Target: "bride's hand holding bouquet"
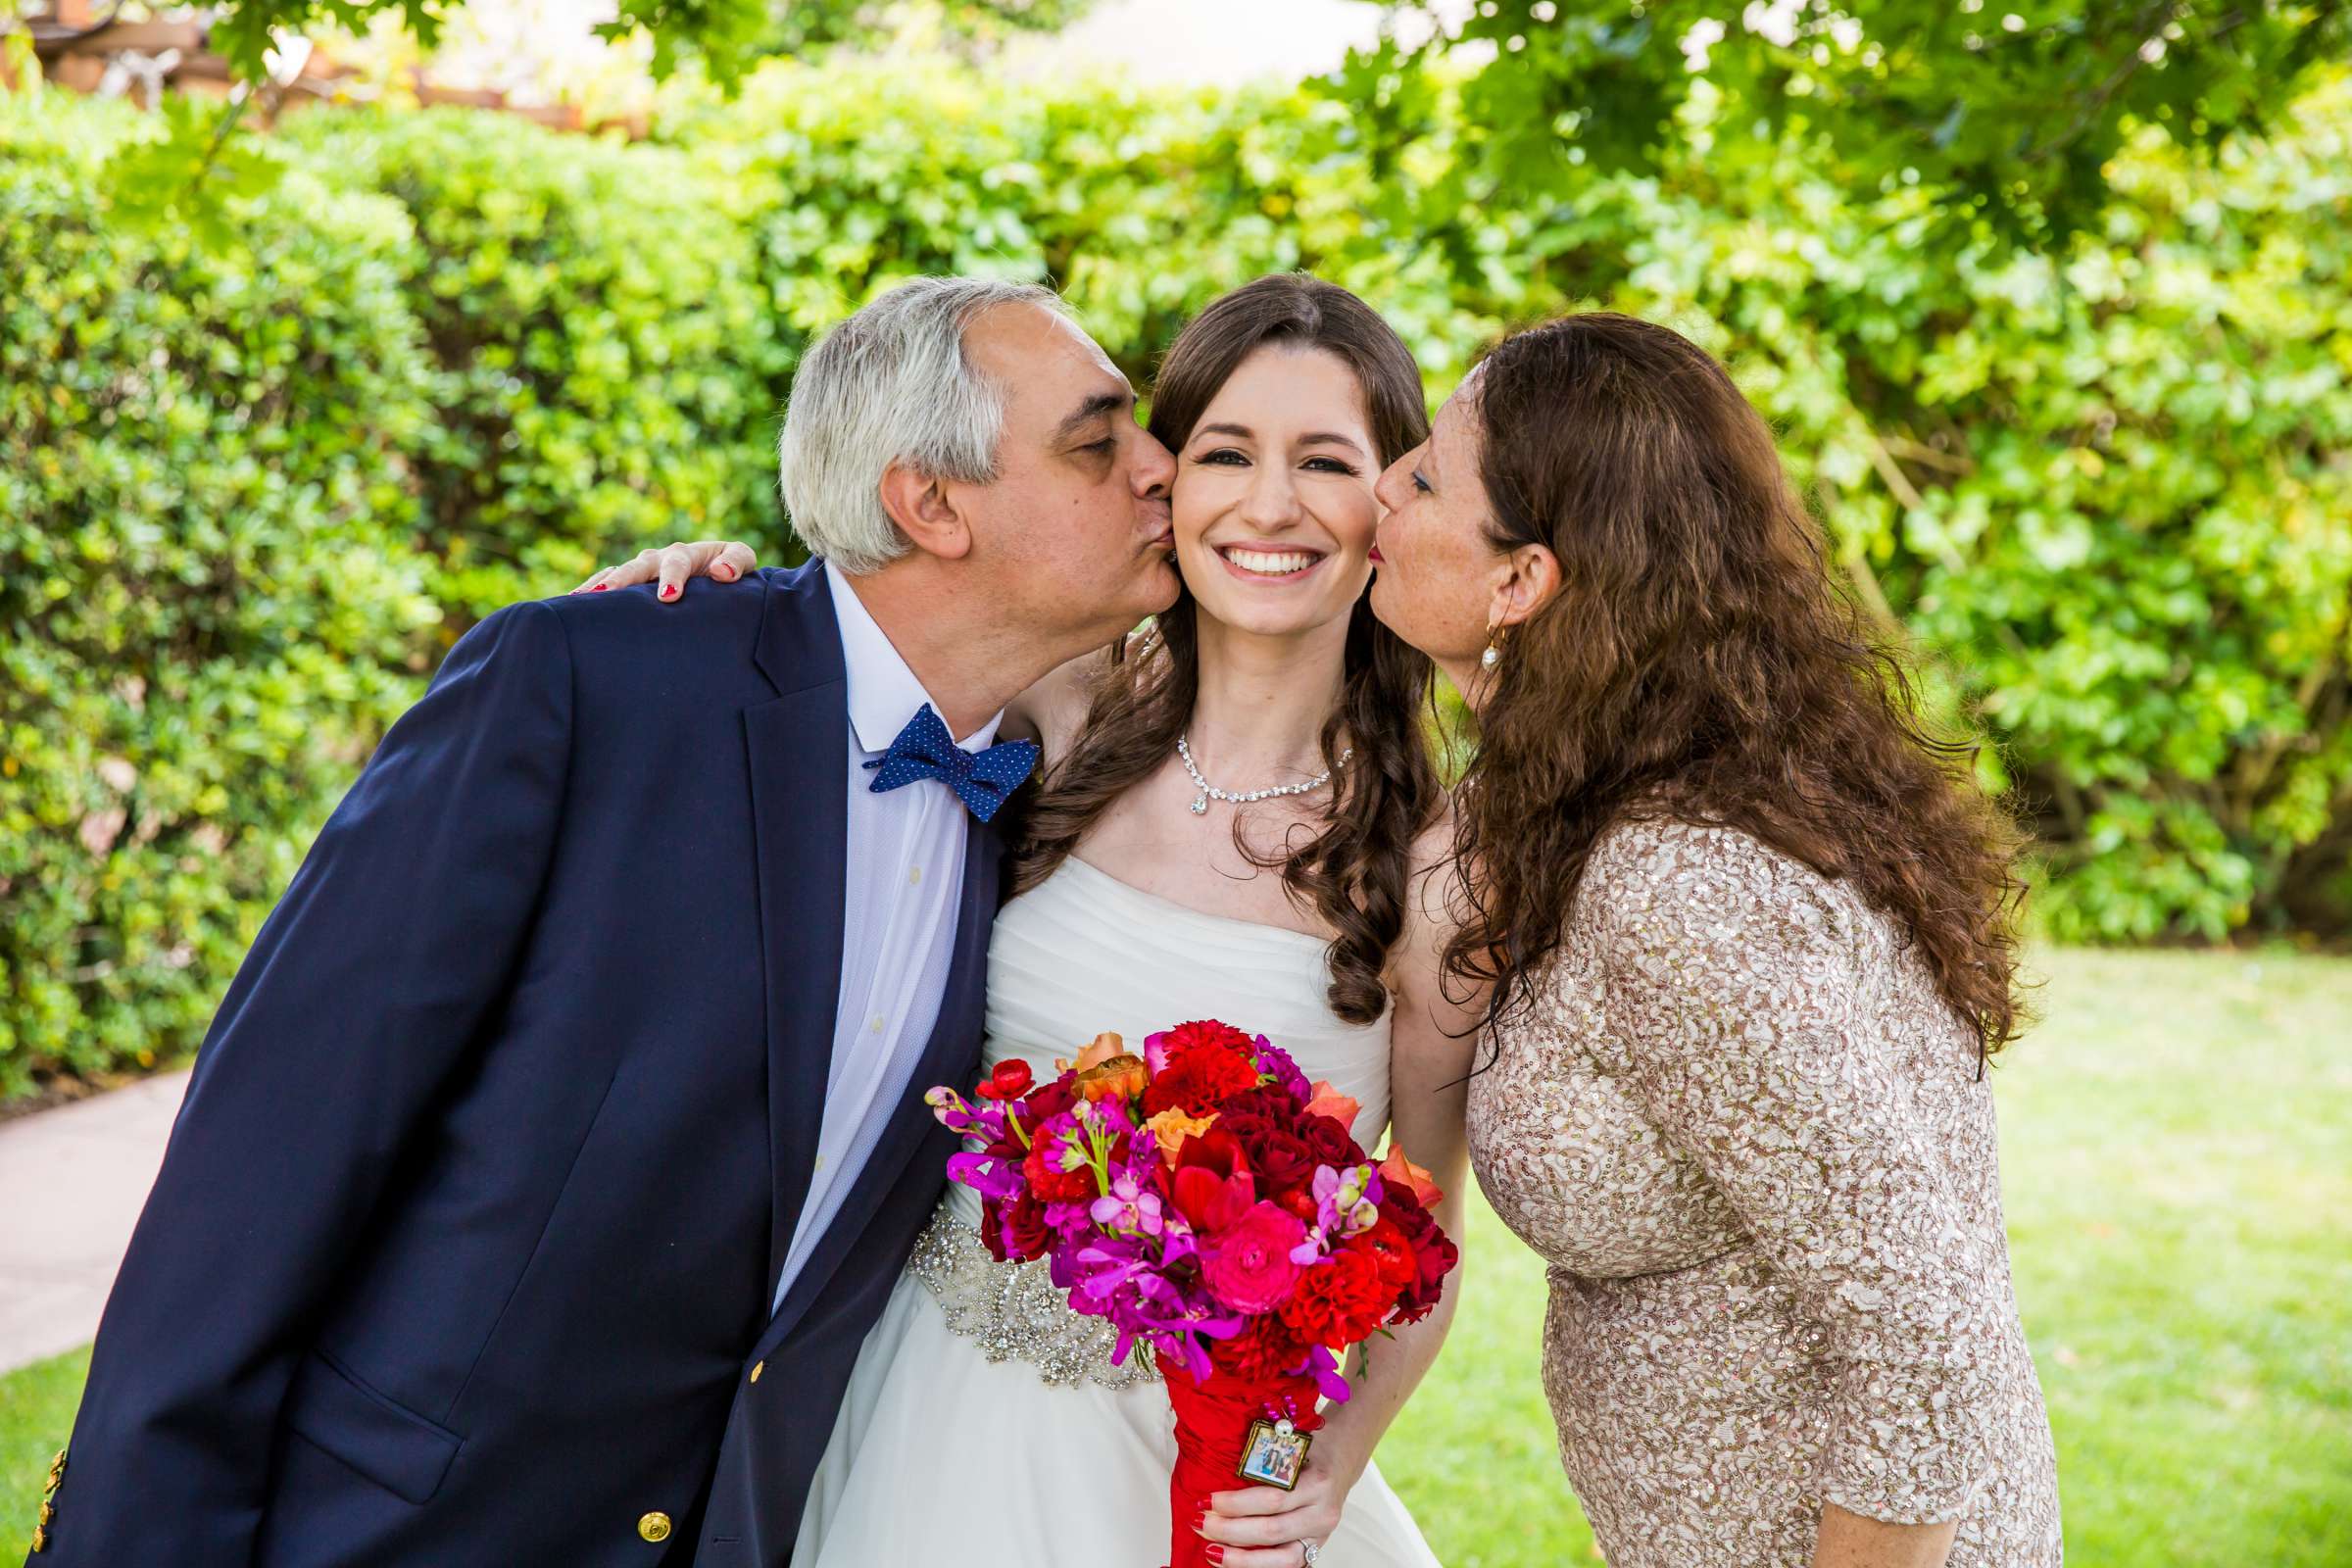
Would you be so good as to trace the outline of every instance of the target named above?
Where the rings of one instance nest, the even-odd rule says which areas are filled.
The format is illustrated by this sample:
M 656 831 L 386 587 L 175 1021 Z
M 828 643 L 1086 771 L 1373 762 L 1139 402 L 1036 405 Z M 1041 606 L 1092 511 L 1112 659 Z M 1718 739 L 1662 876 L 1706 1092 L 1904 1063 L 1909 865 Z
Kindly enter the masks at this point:
M 1002 1062 L 970 1099 L 944 1087 L 927 1097 L 942 1122 L 971 1141 L 949 1164 L 949 1176 L 983 1197 L 983 1242 L 998 1259 L 1049 1259 L 1050 1276 L 1075 1311 L 1108 1320 L 1118 1333 L 1113 1357 L 1122 1361 L 1142 1343 L 1154 1353 L 1177 1415 L 1178 1457 L 1171 1480 L 1171 1568 L 1203 1568 L 1216 1559 L 1196 1526 L 1213 1497 L 1226 1502 L 1237 1479 L 1290 1490 L 1313 1473 L 1318 1493 L 1337 1484 L 1331 1467 L 1306 1463 L 1322 1401 L 1348 1398 L 1342 1359 L 1371 1335 L 1419 1320 L 1435 1308 L 1457 1252 L 1429 1210 L 1439 1194 L 1399 1152 L 1375 1165 L 1349 1133 L 1355 1102 L 1306 1078 L 1277 1046 L 1207 1020 L 1149 1036 L 1140 1058 L 1105 1034 L 1042 1086 L 1024 1061 Z

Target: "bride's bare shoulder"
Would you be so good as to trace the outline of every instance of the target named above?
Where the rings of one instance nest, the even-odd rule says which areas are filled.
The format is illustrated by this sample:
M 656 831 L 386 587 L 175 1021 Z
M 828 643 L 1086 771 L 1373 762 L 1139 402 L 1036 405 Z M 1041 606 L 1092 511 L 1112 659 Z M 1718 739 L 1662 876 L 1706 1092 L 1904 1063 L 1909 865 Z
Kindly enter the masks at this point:
M 1008 704 L 1001 732 L 1034 740 L 1042 747 L 1048 767 L 1066 753 L 1081 728 L 1101 684 L 1124 670 L 1130 671 L 1149 647 L 1149 626 L 1130 634 L 1124 644 L 1124 659 L 1114 661 L 1111 646 L 1094 650 L 1055 667 Z

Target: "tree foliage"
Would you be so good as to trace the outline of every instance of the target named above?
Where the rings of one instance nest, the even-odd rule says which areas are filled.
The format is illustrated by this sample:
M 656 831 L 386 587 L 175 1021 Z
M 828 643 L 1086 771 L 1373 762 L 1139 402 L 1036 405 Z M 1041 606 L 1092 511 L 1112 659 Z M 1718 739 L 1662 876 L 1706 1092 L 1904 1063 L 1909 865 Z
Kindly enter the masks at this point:
M 1056 30 L 1085 10 L 1092 0 L 615 0 L 616 17 L 596 29 L 609 39 L 644 35 L 653 43 L 652 69 L 656 77 L 667 77 L 691 60 L 716 81 L 733 85 L 760 60 L 779 55 L 804 58 L 840 46 L 866 47 L 888 42 L 910 26 L 948 38 L 986 43 L 1015 32 Z M 392 16 L 427 49 L 437 42 L 446 18 L 463 0 L 226 0 L 210 8 L 215 18 L 211 41 L 247 80 L 261 80 L 277 35 L 331 29 L 362 33 L 376 16 Z
M 1348 102 L 1390 110 L 1375 123 L 1392 137 L 1412 137 L 1420 125 L 1395 110 L 1428 89 L 1411 78 L 1441 61 L 1477 62 L 1462 91 L 1466 144 L 1435 205 L 1447 213 L 1476 201 L 1572 201 L 1598 177 L 1652 169 L 1679 147 L 1699 147 L 1716 159 L 1772 168 L 1793 143 L 1809 165 L 1860 193 L 1918 184 L 1938 198 L 1938 217 L 1960 229 L 1982 223 L 2011 240 L 2055 240 L 2097 215 L 2106 168 L 2137 126 L 2157 126 L 2184 146 L 2211 147 L 2271 124 L 2314 66 L 2340 57 L 2351 40 L 2344 0 L 1482 0 L 1450 37 L 1431 0 L 1398 8 L 1422 14 L 1421 44 L 1387 43 L 1352 60 L 1336 90 Z
M 331 800 L 453 635 L 497 602 L 566 588 L 586 566 L 676 535 L 742 535 L 778 561 L 791 549 L 772 489 L 772 426 L 808 338 L 898 277 L 941 270 L 1054 280 L 1139 384 L 1183 319 L 1215 294 L 1267 270 L 1305 268 L 1356 289 L 1399 326 L 1441 396 L 1507 323 L 1594 305 L 1664 319 L 1721 353 L 1775 424 L 1855 591 L 1941 655 L 1941 700 L 1976 711 L 1997 748 L 1987 761 L 2041 832 L 2036 916 L 2066 939 L 2217 938 L 2247 929 L 2346 933 L 2352 914 L 2352 74 L 2327 72 L 2259 137 L 2200 155 L 2144 126 L 2112 158 L 2106 198 L 2070 239 L 2026 252 L 1988 235 L 1938 243 L 1939 203 L 1919 185 L 1857 189 L 1796 133 L 1745 162 L 1689 143 L 1591 182 L 1574 204 L 1492 202 L 1444 215 L 1446 246 L 1421 245 L 1386 205 L 1399 185 L 1436 189 L 1482 133 L 1453 81 L 1427 79 L 1415 137 L 1392 143 L 1327 94 L 1003 88 L 942 64 L 868 71 L 774 69 L 634 147 L 461 112 L 319 115 L 270 139 L 284 178 L 240 206 L 228 252 L 119 220 L 104 184 L 111 155 L 162 128 L 120 104 L 0 98 L 0 1092 L 184 1050 Z

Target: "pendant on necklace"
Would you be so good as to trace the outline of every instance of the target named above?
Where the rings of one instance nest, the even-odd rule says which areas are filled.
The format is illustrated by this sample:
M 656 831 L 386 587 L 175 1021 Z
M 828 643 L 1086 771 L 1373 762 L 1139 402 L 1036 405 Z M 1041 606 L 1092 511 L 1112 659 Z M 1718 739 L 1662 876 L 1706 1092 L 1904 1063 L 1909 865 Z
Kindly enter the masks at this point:
M 1193 814 L 1203 815 L 1208 811 L 1209 798 L 1206 793 L 1201 793 L 1191 803 L 1190 809 Z

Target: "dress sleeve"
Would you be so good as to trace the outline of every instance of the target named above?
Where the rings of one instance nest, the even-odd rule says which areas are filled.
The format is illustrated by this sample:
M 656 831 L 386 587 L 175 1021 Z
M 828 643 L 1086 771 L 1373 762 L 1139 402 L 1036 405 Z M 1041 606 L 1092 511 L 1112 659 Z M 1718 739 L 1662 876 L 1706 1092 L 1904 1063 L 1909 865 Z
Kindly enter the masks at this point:
M 1817 1348 L 1834 1367 L 1829 1430 L 1815 1491 L 1860 1516 L 1903 1524 L 1957 1519 L 1987 1468 L 2005 1323 L 1998 1283 L 1900 1065 L 1908 1054 L 1886 1005 L 1887 956 L 1867 940 L 1859 908 L 1814 872 L 1736 831 L 1710 829 L 1657 835 L 1644 850 L 1596 865 L 1610 1066 L 1664 1137 L 1695 1160 L 1740 1215 L 1764 1257 L 1791 1283 Z

